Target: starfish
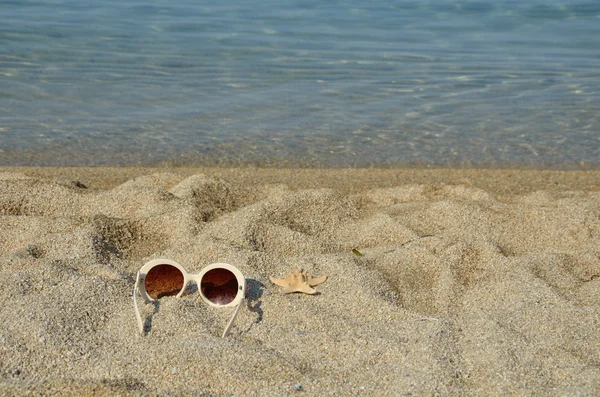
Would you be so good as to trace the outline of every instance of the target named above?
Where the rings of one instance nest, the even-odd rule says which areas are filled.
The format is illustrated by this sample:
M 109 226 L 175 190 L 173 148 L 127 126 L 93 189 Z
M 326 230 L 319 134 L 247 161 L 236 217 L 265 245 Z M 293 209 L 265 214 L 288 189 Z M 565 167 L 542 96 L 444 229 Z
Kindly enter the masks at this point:
M 300 269 L 297 269 L 296 271 L 289 274 L 283 279 L 277 279 L 270 276 L 269 279 L 275 284 L 282 287 L 281 292 L 285 294 L 297 292 L 309 294 L 315 294 L 317 291 L 313 287 L 326 281 L 327 276 L 323 276 L 315 278 L 309 276 L 307 272 Z

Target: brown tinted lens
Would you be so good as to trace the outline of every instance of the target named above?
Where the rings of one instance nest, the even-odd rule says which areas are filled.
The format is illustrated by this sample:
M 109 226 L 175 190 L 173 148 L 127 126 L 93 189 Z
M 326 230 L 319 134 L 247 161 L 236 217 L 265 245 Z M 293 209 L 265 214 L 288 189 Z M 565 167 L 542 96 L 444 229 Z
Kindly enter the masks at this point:
M 145 288 L 147 293 L 151 298 L 156 299 L 167 296 L 177 295 L 182 289 L 184 285 L 184 277 L 181 271 L 172 265 L 163 264 L 151 268 L 147 274 L 145 280 Z
M 204 274 L 200 284 L 201 292 L 207 299 L 216 304 L 224 305 L 233 301 L 237 295 L 238 291 L 238 284 L 236 276 L 229 270 L 221 268 L 213 269 Z

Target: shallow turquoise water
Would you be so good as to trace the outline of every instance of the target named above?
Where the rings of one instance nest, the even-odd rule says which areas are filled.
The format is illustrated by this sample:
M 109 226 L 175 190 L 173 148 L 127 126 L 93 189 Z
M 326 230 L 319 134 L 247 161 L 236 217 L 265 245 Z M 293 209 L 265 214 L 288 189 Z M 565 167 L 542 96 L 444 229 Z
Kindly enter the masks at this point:
M 322 166 L 354 166 L 423 163 L 445 165 L 600 166 L 600 1 L 368 1 L 245 1 L 235 5 L 220 1 L 57 0 L 51 1 L 0 1 L 0 165 L 109 165 L 169 163 L 223 163 L 304 164 Z

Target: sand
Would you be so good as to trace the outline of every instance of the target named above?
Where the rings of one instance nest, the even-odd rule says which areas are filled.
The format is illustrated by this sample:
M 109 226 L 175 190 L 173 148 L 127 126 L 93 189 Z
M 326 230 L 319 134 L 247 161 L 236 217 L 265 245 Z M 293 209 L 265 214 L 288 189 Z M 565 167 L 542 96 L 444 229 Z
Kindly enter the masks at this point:
M 600 171 L 579 171 L 402 169 L 374 170 L 303 170 L 164 168 L 0 168 L 0 395 L 195 395 L 202 396 L 363 395 L 367 396 L 434 395 L 478 396 L 483 395 L 600 395 Z M 208 307 L 196 293 L 162 299 L 156 304 L 140 304 L 143 317 L 150 319 L 147 335 L 138 335 L 131 294 L 137 270 L 148 260 L 163 257 L 174 259 L 194 273 L 213 262 L 230 262 L 242 271 L 248 282 L 247 300 L 229 337 L 219 338 L 233 310 Z M 282 277 L 299 267 L 316 276 L 329 276 L 316 295 L 281 294 L 268 276 Z

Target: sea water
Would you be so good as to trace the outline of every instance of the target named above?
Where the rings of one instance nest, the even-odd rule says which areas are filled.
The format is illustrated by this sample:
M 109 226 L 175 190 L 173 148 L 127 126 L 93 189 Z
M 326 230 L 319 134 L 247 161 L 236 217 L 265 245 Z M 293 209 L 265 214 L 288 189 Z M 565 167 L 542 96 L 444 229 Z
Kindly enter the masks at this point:
M 600 166 L 600 0 L 459 1 L 445 0 L 294 0 L 201 1 L 197 0 L 0 0 L 0 165 L 254 164 L 328 166 L 378 166 L 416 164 L 557 167 Z

